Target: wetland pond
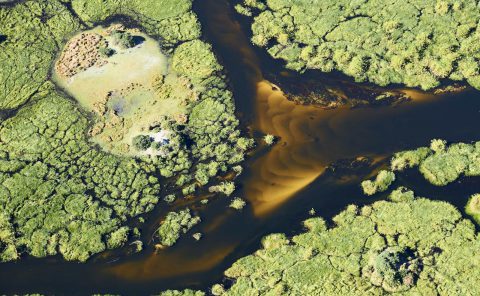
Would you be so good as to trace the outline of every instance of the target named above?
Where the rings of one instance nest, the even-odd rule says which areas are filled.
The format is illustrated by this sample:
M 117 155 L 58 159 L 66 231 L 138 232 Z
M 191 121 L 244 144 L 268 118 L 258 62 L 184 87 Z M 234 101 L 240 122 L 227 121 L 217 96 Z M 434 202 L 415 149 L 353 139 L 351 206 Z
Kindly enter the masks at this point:
M 222 281 L 223 271 L 239 258 L 249 254 L 257 249 L 263 236 L 273 232 L 296 233 L 302 230 L 301 222 L 313 208 L 318 215 L 329 219 L 350 204 L 367 204 L 375 200 L 362 194 L 359 183 L 387 164 L 388 159 L 393 152 L 427 145 L 432 138 L 441 138 L 451 142 L 479 140 L 478 128 L 480 124 L 480 92 L 468 89 L 457 94 L 433 95 L 413 90 L 399 90 L 411 96 L 413 100 L 392 106 L 361 107 L 357 108 L 341 107 L 329 110 L 316 107 L 296 104 L 286 98 L 280 88 L 264 79 L 264 75 L 280 75 L 280 65 L 250 44 L 247 26 L 236 20 L 230 2 L 222 0 L 195 1 L 194 9 L 203 25 L 205 36 L 228 72 L 236 100 L 239 116 L 252 135 L 258 138 L 265 133 L 278 136 L 278 142 L 271 147 L 259 145 L 244 165 L 245 171 L 238 181 L 240 186 L 235 195 L 245 198 L 249 204 L 242 211 L 226 210 L 229 202 L 225 199 L 213 199 L 207 208 L 198 210 L 203 222 L 192 231 L 204 233 L 204 237 L 197 243 L 189 236 L 182 237 L 174 247 L 155 253 L 152 245 L 147 246 L 143 252 L 127 256 L 109 253 L 98 256 L 84 264 L 64 262 L 60 257 L 43 259 L 25 258 L 15 263 L 3 263 L 0 269 L 0 286 L 5 294 L 24 293 L 66 294 L 119 293 L 126 295 L 140 295 L 156 293 L 166 289 L 200 288 L 205 289 L 214 283 Z M 468 188 L 479 188 L 480 182 L 478 178 L 463 180 L 473 184 L 460 187 L 458 183 L 440 188 L 428 184 L 418 172 L 408 171 L 397 182 L 413 189 L 419 195 L 448 201 L 462 209 L 471 193 Z M 143 235 L 148 238 L 155 231 L 156 223 L 166 212 L 154 211 L 148 219 L 152 225 Z M 341 89 L 344 78 L 327 78 L 325 82 Z M 304 78 L 298 74 L 298 81 Z

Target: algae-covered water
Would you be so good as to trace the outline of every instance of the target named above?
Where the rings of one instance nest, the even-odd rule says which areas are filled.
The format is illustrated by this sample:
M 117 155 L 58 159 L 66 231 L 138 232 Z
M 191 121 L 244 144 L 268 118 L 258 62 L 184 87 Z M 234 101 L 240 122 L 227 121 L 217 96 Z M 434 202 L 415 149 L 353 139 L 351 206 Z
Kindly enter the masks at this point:
M 228 72 L 236 100 L 239 117 L 246 128 L 255 136 L 267 133 L 279 137 L 279 141 L 271 148 L 260 146 L 245 163 L 245 172 L 239 181 L 240 189 L 236 194 L 248 200 L 248 205 L 242 212 L 226 209 L 227 201 L 218 199 L 199 211 L 203 222 L 197 230 L 205 235 L 198 243 L 186 235 L 172 248 L 155 253 L 151 245 L 139 254 L 127 256 L 111 254 L 101 255 L 85 264 L 64 262 L 60 257 L 41 259 L 26 258 L 16 263 L 8 263 L 0 265 L 0 285 L 4 293 L 32 293 L 63 294 L 120 293 L 124 295 L 136 295 L 157 293 L 165 289 L 180 288 L 205 288 L 223 279 L 223 271 L 239 258 L 254 251 L 265 234 L 276 232 L 296 233 L 301 230 L 300 221 L 308 216 L 311 209 L 321 216 L 330 218 L 351 203 L 362 204 L 371 203 L 373 199 L 362 196 L 358 183 L 387 163 L 389 155 L 396 151 L 427 145 L 432 138 L 442 138 L 452 142 L 479 140 L 478 127 L 480 123 L 480 93 L 474 90 L 448 95 L 432 95 L 416 92 L 412 101 L 394 106 L 351 108 L 345 107 L 327 110 L 312 106 L 297 105 L 287 99 L 281 90 L 263 77 L 279 75 L 280 64 L 249 43 L 248 26 L 237 21 L 228 0 L 205 0 L 195 2 L 194 8 L 203 26 L 206 40 L 212 44 L 214 50 Z M 428 185 L 418 173 L 409 170 L 398 182 L 415 190 L 417 194 L 448 201 L 462 208 L 474 188 L 479 188 L 480 179 L 473 178 L 441 188 Z M 156 210 L 149 221 L 157 221 L 165 212 Z M 329 77 L 329 82 L 337 80 L 340 88 L 342 79 Z M 363 161 L 358 157 L 368 157 L 370 162 Z M 155 230 L 153 224 L 146 238 Z M 411 94 L 414 90 L 403 90 Z

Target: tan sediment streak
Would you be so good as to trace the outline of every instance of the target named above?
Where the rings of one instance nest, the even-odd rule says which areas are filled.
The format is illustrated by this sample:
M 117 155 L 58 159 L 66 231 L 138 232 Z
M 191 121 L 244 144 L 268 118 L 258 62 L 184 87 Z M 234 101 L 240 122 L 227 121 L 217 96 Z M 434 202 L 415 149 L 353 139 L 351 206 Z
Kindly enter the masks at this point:
M 311 112 L 319 112 L 318 108 L 309 106 L 297 105 L 285 98 L 282 92 L 267 81 L 258 82 L 256 106 L 257 117 L 256 128 L 264 133 L 276 135 L 280 140 L 265 156 L 257 160 L 252 166 L 253 177 L 245 185 L 246 196 L 253 207 L 255 216 L 261 217 L 269 213 L 285 202 L 293 195 L 307 186 L 325 171 L 325 166 L 309 159 L 309 153 L 303 153 L 302 148 L 308 148 L 309 137 L 304 133 L 305 120 Z

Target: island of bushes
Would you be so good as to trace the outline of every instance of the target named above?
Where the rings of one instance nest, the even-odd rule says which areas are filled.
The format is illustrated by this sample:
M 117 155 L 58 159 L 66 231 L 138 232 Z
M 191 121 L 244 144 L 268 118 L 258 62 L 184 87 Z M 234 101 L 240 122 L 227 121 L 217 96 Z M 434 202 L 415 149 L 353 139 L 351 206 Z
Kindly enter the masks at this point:
M 283 234 L 272 234 L 263 239 L 261 248 L 253 254 L 238 260 L 224 274 L 234 282 L 226 288 L 219 284 L 213 285 L 209 292 L 214 295 L 385 295 L 391 293 L 402 295 L 475 295 L 480 293 L 480 289 L 476 283 L 480 278 L 480 262 L 476 257 L 476 251 L 480 246 L 480 238 L 472 222 L 463 218 L 460 212 L 451 205 L 445 202 L 416 197 L 412 191 L 403 188 L 390 193 L 390 200 L 380 201 L 361 207 L 350 205 L 333 219 L 334 225 L 329 227 L 327 222 L 321 218 L 311 218 L 303 222 L 307 231 L 290 238 Z M 165 291 L 162 295 L 207 295 L 200 291 Z
M 367 81 L 383 86 L 390 84 L 401 84 L 411 87 L 420 87 L 426 90 L 439 86 L 442 80 L 463 81 L 480 90 L 480 70 L 479 66 L 480 50 L 479 42 L 480 32 L 477 26 L 480 16 L 476 1 L 468 0 L 455 1 L 441 0 L 432 0 L 416 2 L 394 1 L 371 1 L 329 0 L 323 1 L 301 0 L 296 1 L 280 0 L 245 0 L 236 6 L 238 12 L 248 17 L 251 22 L 253 43 L 266 49 L 272 57 L 285 61 L 287 68 L 302 72 L 309 69 L 317 69 L 323 72 L 340 71 L 360 82 Z
M 209 183 L 212 177 L 229 170 L 244 159 L 245 151 L 251 147 L 253 141 L 241 136 L 232 94 L 228 89 L 226 78 L 209 45 L 200 40 L 200 26 L 195 15 L 191 10 L 192 0 L 139 1 L 105 0 L 61 0 L 37 1 L 29 0 L 0 8 L 0 32 L 3 37 L 0 43 L 0 110 L 14 110 L 0 125 L 0 261 L 16 260 L 24 254 L 39 257 L 61 254 L 66 260 L 85 261 L 93 255 L 106 249 L 120 247 L 131 239 L 138 240 L 140 230 L 131 226 L 130 220 L 150 211 L 162 200 L 161 183 L 168 179 L 188 194 Z M 127 154 L 100 146 L 92 140 L 92 129 L 103 117 L 63 94 L 48 77 L 55 59 L 70 38 L 116 15 L 122 15 L 141 30 L 159 42 L 160 49 L 170 59 L 173 71 L 196 90 L 196 98 L 185 107 L 184 120 L 166 117 L 157 124 L 172 131 L 179 140 L 165 143 L 164 152 L 153 155 Z M 91 40 L 99 51 L 81 70 L 104 66 L 102 60 L 115 55 L 110 46 L 96 37 Z M 131 50 L 136 50 L 126 29 L 111 33 L 116 45 Z M 175 226 L 171 233 L 165 226 L 161 232 L 161 241 L 169 246 L 178 232 Z M 176 220 L 171 214 L 162 225 L 171 225 Z M 79 74 L 75 72 L 64 72 L 69 75 Z M 155 129 L 145 134 L 155 134 Z

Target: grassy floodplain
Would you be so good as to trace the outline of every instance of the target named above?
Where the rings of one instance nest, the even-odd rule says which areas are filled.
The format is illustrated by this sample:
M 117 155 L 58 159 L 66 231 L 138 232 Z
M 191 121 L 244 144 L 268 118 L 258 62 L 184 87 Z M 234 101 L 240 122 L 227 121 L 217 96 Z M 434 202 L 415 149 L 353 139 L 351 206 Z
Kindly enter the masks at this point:
M 66 1 L 24 1 L 14 5 L 0 8 L 0 62 L 0 110 L 15 110 L 0 125 L 0 254 L 1 261 L 17 260 L 25 255 L 40 257 L 60 254 L 67 260 L 85 261 L 93 255 L 106 249 L 120 247 L 130 240 L 138 240 L 139 231 L 130 227 L 128 221 L 152 210 L 163 199 L 161 182 L 170 177 L 189 194 L 218 174 L 228 171 L 230 166 L 243 160 L 245 151 L 252 145 L 252 141 L 240 135 L 232 94 L 227 88 L 226 79 L 209 45 L 199 39 L 201 32 L 197 17 L 191 12 L 191 0 L 135 1 L 92 1 L 78 0 Z M 171 140 L 160 154 L 124 153 L 115 137 L 106 143 L 94 137 L 92 132 L 98 124 L 110 125 L 105 134 L 116 128 L 111 118 L 99 116 L 88 103 L 103 99 L 94 92 L 120 86 L 132 68 L 122 64 L 122 54 L 134 58 L 137 50 L 151 51 L 158 60 L 160 74 L 166 74 L 166 59 L 173 74 L 165 76 L 156 99 L 171 101 L 157 104 L 164 115 L 155 128 L 171 130 Z M 79 84 L 69 90 L 63 81 L 56 80 L 74 98 L 69 98 L 61 92 L 49 78 L 56 61 L 69 41 L 80 33 L 103 30 L 96 25 L 118 15 L 125 15 L 140 29 L 128 28 L 133 34 L 144 38 L 143 44 L 126 49 L 114 48 L 116 55 L 106 48 L 95 48 L 117 63 L 119 80 L 110 81 L 107 65 L 96 64 L 73 74 L 79 75 L 105 67 L 104 77 L 99 76 L 98 81 L 110 83 L 96 85 L 84 77 L 76 80 Z M 150 110 L 146 107 L 137 109 L 129 120 L 150 114 Z M 169 95 L 179 80 L 187 91 L 174 94 L 179 98 Z M 124 144 L 129 144 L 131 131 L 114 131 L 127 139 Z M 151 81 L 152 77 L 141 69 L 135 68 L 142 78 Z M 147 136 L 159 132 L 150 126 L 142 131 Z M 171 111 L 182 112 L 181 120 L 175 119 Z M 135 101 L 126 95 L 126 100 Z
M 323 72 L 340 71 L 360 82 L 367 81 L 383 86 L 394 83 L 414 87 L 420 87 L 425 90 L 439 86 L 442 80 L 465 81 L 475 88 L 480 88 L 480 70 L 478 66 L 480 32 L 477 26 L 480 16 L 476 1 L 469 0 L 455 1 L 451 0 L 407 1 L 368 1 L 330 0 L 326 1 L 310 0 L 289 1 L 285 0 L 246 0 L 237 5 L 237 10 L 252 20 L 253 43 L 266 49 L 272 57 L 285 61 L 287 68 L 303 72 L 309 69 L 317 69 Z

